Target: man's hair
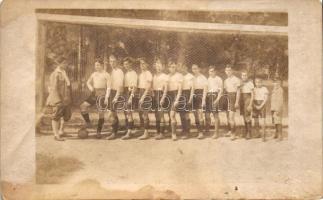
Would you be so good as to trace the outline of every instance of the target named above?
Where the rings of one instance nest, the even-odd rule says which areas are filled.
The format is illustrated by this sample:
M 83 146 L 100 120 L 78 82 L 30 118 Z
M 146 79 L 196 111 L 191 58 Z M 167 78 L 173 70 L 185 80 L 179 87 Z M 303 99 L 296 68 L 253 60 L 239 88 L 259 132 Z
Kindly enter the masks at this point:
M 123 60 L 123 62 L 130 62 L 128 63 L 133 64 L 133 59 L 130 57 L 125 57 Z
M 193 66 L 197 66 L 199 68 L 201 67 L 197 64 L 192 64 L 192 68 Z
M 216 71 L 216 67 L 214 65 L 210 65 L 209 68 L 209 70 L 212 70 Z
M 95 59 L 95 63 L 98 63 L 103 64 L 103 62 L 101 58 L 99 57 Z
M 137 61 L 147 63 L 146 58 L 142 57 L 141 57 L 137 59 L 139 60 Z
M 232 69 L 232 66 L 231 65 L 227 65 L 226 64 L 225 69 Z
M 177 62 L 173 59 L 169 59 L 168 61 L 168 65 L 175 64 L 177 64 Z

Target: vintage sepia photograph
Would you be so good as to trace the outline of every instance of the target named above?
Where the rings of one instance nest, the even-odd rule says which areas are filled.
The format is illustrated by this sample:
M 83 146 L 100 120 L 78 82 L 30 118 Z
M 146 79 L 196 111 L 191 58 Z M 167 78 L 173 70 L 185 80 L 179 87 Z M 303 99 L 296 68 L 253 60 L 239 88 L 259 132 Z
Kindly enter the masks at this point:
M 49 0 L 4 0 L 0 5 L 0 79 L 1 83 L 0 128 L 0 198 L 11 200 L 106 199 L 318 199 L 322 198 L 323 158 L 322 119 L 322 3 L 318 0 L 159 0 Z
M 288 13 L 252 12 L 229 12 L 153 10 L 75 9 L 37 9 L 38 25 L 37 59 L 39 63 L 36 76 L 36 107 L 37 111 L 36 128 L 36 184 L 52 184 L 73 183 L 86 178 L 100 180 L 105 184 L 111 182 L 123 185 L 140 184 L 139 176 L 142 172 L 131 174 L 128 168 L 132 167 L 152 173 L 156 167 L 170 167 L 167 163 L 160 163 L 158 156 L 166 157 L 164 149 L 174 149 L 175 153 L 184 154 L 187 149 L 199 147 L 202 155 L 207 159 L 210 145 L 223 149 L 224 145 L 235 149 L 236 153 L 242 149 L 255 146 L 283 146 L 288 139 L 288 36 L 287 32 L 288 20 Z M 148 160 L 152 168 L 135 163 L 128 167 L 123 159 Z M 158 183 L 165 184 L 173 181 L 157 174 Z M 188 180 L 182 179 L 179 183 L 183 184 Z M 262 152 L 253 152 L 260 157 Z M 122 168 L 115 176 L 117 168 Z

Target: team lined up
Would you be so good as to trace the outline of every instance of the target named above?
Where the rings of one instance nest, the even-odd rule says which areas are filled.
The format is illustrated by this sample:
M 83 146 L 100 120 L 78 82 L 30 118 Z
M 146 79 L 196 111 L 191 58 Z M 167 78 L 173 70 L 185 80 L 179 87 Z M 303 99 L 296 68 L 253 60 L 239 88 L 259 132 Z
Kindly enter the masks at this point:
M 213 116 L 214 126 L 213 139 L 219 138 L 219 119 L 218 115 L 219 109 L 227 111 L 228 125 L 228 131 L 226 135 L 231 137 L 232 140 L 236 139 L 237 135 L 235 131 L 235 115 L 236 109 L 240 108 L 240 114 L 243 115 L 245 126 L 245 136 L 247 139 L 251 138 L 252 120 L 252 116 L 255 120 L 255 126 L 258 131 L 259 119 L 263 119 L 262 128 L 262 137 L 265 141 L 266 133 L 265 129 L 266 105 L 269 96 L 269 92 L 267 88 L 263 86 L 260 78 L 255 78 L 255 87 L 252 81 L 248 79 L 248 75 L 246 71 L 241 72 L 241 80 L 233 75 L 233 71 L 229 66 L 224 69 L 227 77 L 224 81 L 217 74 L 214 66 L 209 67 L 209 76 L 207 79 L 200 71 L 200 67 L 195 64 L 191 66 L 192 75 L 187 66 L 171 61 L 165 64 L 158 58 L 154 63 L 155 74 L 152 74 L 145 59 L 140 58 L 140 73 L 138 76 L 133 67 L 133 60 L 129 57 L 124 59 L 122 62 L 125 73 L 121 69 L 116 56 L 110 54 L 109 63 L 112 68 L 111 74 L 105 71 L 102 64 L 99 60 L 95 62 L 95 72 L 92 73 L 87 82 L 87 86 L 92 93 L 80 106 L 82 115 L 87 127 L 92 127 L 88 111 L 89 107 L 96 105 L 98 109 L 99 117 L 97 128 L 97 138 L 101 138 L 101 133 L 104 122 L 104 114 L 108 108 L 109 112 L 108 118 L 112 118 L 112 134 L 106 139 L 115 139 L 119 129 L 119 120 L 117 111 L 123 110 L 126 118 L 127 133 L 121 139 L 128 139 L 132 137 L 134 126 L 134 111 L 138 111 L 140 120 L 140 125 L 144 130 L 143 135 L 138 139 L 146 139 L 150 138 L 149 129 L 149 120 L 148 113 L 153 110 L 155 115 L 157 134 L 154 139 L 163 139 L 165 136 L 165 128 L 166 126 L 164 114 L 168 113 L 170 118 L 172 139 L 177 141 L 177 135 L 176 130 L 177 124 L 176 115 L 179 114 L 181 122 L 183 139 L 187 139 L 190 131 L 191 123 L 189 113 L 193 112 L 198 133 L 197 138 L 200 139 L 204 138 L 204 130 L 209 131 L 211 123 L 211 115 Z M 276 130 L 275 138 L 282 139 L 282 122 L 283 92 L 280 81 L 274 81 L 274 88 L 271 95 L 271 109 Z M 62 107 L 60 112 L 53 113 L 53 120 L 59 121 L 64 115 L 64 107 Z M 54 137 L 58 140 L 63 140 L 61 137 L 63 131 L 58 130 Z M 63 79 L 68 80 L 65 72 Z M 168 71 L 167 75 L 164 71 L 167 66 Z M 220 100 L 224 97 L 227 101 Z

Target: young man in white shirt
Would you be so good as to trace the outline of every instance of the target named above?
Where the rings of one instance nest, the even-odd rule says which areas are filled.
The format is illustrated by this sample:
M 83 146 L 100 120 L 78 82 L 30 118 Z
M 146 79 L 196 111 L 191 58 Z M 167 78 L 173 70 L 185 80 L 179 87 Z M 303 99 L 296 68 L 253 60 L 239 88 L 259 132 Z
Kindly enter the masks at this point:
M 210 114 L 212 113 L 214 118 L 214 125 L 215 129 L 214 130 L 213 139 L 217 139 L 219 136 L 218 128 L 219 128 L 218 106 L 219 101 L 223 91 L 223 83 L 222 79 L 218 76 L 216 75 L 216 71 L 214 66 L 210 66 L 209 69 L 209 74 L 207 90 L 206 102 L 205 111 L 205 123 L 206 131 L 209 131 L 209 129 L 211 122 L 211 118 Z
M 250 139 L 251 137 L 251 131 L 252 127 L 251 116 L 253 99 L 253 95 L 254 85 L 252 81 L 248 79 L 248 75 L 247 71 L 242 71 L 241 73 L 241 77 L 242 83 L 240 89 L 240 115 L 242 115 L 244 120 L 245 126 L 245 137 L 246 139 Z
M 188 69 L 186 65 L 182 64 L 179 68 L 183 76 L 182 93 L 182 97 L 179 102 L 178 109 L 178 113 L 179 111 L 182 125 L 183 132 L 182 135 L 182 139 L 187 139 L 189 138 L 190 130 L 190 126 L 191 122 L 189 113 L 191 109 L 189 104 L 190 100 L 192 102 L 190 95 L 190 94 L 194 92 L 193 89 L 193 85 L 194 77 L 190 72 L 189 74 Z
M 144 131 L 143 135 L 138 139 L 143 140 L 150 138 L 149 137 L 149 131 L 148 133 L 149 125 L 149 119 L 148 114 L 149 112 L 152 108 L 152 98 L 151 94 L 152 80 L 153 78 L 151 73 L 148 69 L 148 65 L 145 59 L 141 57 L 140 62 L 140 68 L 141 72 L 139 76 L 138 82 L 139 96 L 139 114 L 142 119 L 143 119 Z
M 227 136 L 231 135 L 231 139 L 234 140 L 236 139 L 235 128 L 235 114 L 237 107 L 238 109 L 239 103 L 238 105 L 240 94 L 240 90 L 241 80 L 235 76 L 234 77 L 232 69 L 230 66 L 226 66 L 225 71 L 227 77 L 224 82 L 224 89 L 228 98 L 229 103 L 228 106 L 227 114 L 228 126 L 228 131 Z
M 109 99 L 111 114 L 113 120 L 112 121 L 112 134 L 106 139 L 111 140 L 116 138 L 119 127 L 119 120 L 117 110 L 121 110 L 123 109 L 124 97 L 122 96 L 124 79 L 124 74 L 122 70 L 120 69 L 117 58 L 115 55 L 110 55 L 109 59 L 109 63 L 112 69 L 111 74 L 111 91 Z
M 165 110 L 167 106 L 166 104 L 167 102 L 166 100 L 168 79 L 168 75 L 163 72 L 164 68 L 164 66 L 160 59 L 157 59 L 154 64 L 155 72 L 156 72 L 154 76 L 153 77 L 153 87 L 152 85 L 153 93 L 153 106 L 155 111 L 156 125 L 157 136 L 154 138 L 158 140 L 164 138 L 165 121 L 164 114 Z
M 198 134 L 197 138 L 199 139 L 203 139 L 204 138 L 203 131 L 203 125 L 204 119 L 203 112 L 202 108 L 205 107 L 206 94 L 207 90 L 207 83 L 208 85 L 207 78 L 200 72 L 200 68 L 197 64 L 193 64 L 192 67 L 192 71 L 194 76 L 193 85 L 193 89 L 191 95 L 189 104 L 190 103 L 192 103 L 192 106 L 195 119 L 195 123 L 198 130 Z
M 90 95 L 80 106 L 81 113 L 87 127 L 91 127 L 91 123 L 89 115 L 88 110 L 90 106 L 96 105 L 96 106 L 98 110 L 99 118 L 97 128 L 97 134 L 96 136 L 99 140 L 101 137 L 101 132 L 104 122 L 104 113 L 109 102 L 110 93 L 111 85 L 111 78 L 109 74 L 109 73 L 104 70 L 102 62 L 98 59 L 95 63 L 94 68 L 95 66 L 95 72 L 93 72 L 87 81 L 87 86 L 91 93 Z
M 124 78 L 124 87 L 125 107 L 125 113 L 126 127 L 127 131 L 126 135 L 122 137 L 123 140 L 128 139 L 130 138 L 134 127 L 133 113 L 134 105 L 134 98 L 136 93 L 138 78 L 138 76 L 136 72 L 133 68 L 133 59 L 129 57 L 126 57 L 123 61 L 123 65 L 126 71 Z
M 179 102 L 182 92 L 182 88 L 183 76 L 181 73 L 177 72 L 177 65 L 174 61 L 170 61 L 168 64 L 169 75 L 168 88 L 167 97 L 169 98 L 170 102 L 169 109 L 170 113 L 171 127 L 172 140 L 177 140 L 176 128 L 177 124 L 176 117 L 176 113 Z
M 266 117 L 266 105 L 268 98 L 269 92 L 267 88 L 262 84 L 262 79 L 258 77 L 255 80 L 254 96 L 253 105 L 253 114 L 252 114 L 255 121 L 255 127 L 257 131 L 258 136 L 259 134 L 259 119 L 261 119 L 263 120 L 262 131 L 262 138 L 265 143 L 266 139 L 266 129 L 265 131 L 266 123 L 265 119 Z

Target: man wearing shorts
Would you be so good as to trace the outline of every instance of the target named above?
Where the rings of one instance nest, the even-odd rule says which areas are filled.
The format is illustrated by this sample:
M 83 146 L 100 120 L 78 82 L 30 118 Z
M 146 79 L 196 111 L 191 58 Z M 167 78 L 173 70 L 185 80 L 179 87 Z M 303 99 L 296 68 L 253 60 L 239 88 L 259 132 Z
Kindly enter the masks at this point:
M 256 78 L 255 80 L 254 97 L 253 104 L 253 108 L 252 113 L 253 111 L 253 117 L 255 121 L 255 125 L 257 132 L 258 136 L 259 134 L 259 119 L 262 119 L 263 122 L 262 127 L 263 131 L 262 132 L 262 136 L 264 143 L 266 140 L 266 134 L 265 130 L 266 124 L 265 117 L 266 119 L 266 105 L 269 93 L 268 89 L 262 85 L 262 81 L 261 78 Z
M 134 104 L 134 99 L 136 92 L 138 77 L 136 71 L 134 71 L 133 66 L 133 60 L 129 57 L 128 57 L 123 60 L 123 65 L 126 71 L 127 71 L 124 78 L 124 86 L 125 106 L 125 115 L 127 132 L 125 136 L 122 137 L 122 139 L 129 139 L 131 136 L 134 126 L 133 114 Z
M 161 61 L 162 60 L 157 59 L 155 62 L 154 67 L 156 71 L 156 72 L 153 78 L 153 87 L 152 85 L 153 93 L 153 106 L 155 111 L 156 125 L 157 136 L 154 138 L 158 140 L 164 138 L 165 121 L 164 114 L 168 102 L 166 98 L 167 93 L 168 75 L 164 73 L 163 74 L 164 67 Z
M 252 126 L 251 117 L 252 107 L 253 97 L 253 93 L 254 85 L 252 81 L 248 79 L 248 75 L 247 71 L 242 71 L 241 75 L 242 83 L 240 89 L 240 113 L 243 117 L 245 125 L 245 137 L 246 139 L 250 139 L 251 137 L 251 132 Z
M 169 106 L 169 110 L 171 122 L 171 130 L 172 140 L 177 140 L 176 127 L 177 126 L 176 115 L 177 106 L 179 105 L 179 101 L 181 96 L 182 90 L 183 75 L 175 70 L 177 70 L 177 65 L 174 61 L 170 61 L 168 64 L 169 75 L 168 88 L 167 96 L 170 102 Z
M 239 86 L 240 88 L 241 83 L 240 79 L 233 75 L 233 72 L 231 67 L 226 65 L 225 72 L 227 76 L 227 77 L 224 82 L 224 87 L 225 93 L 227 96 L 229 102 L 228 105 L 227 113 L 228 129 L 226 136 L 230 136 L 231 134 L 231 139 L 234 140 L 236 139 L 235 128 L 235 113 L 238 106 L 239 99 L 240 93 Z
M 209 131 L 209 128 L 211 124 L 211 118 L 210 114 L 212 113 L 214 118 L 214 125 L 215 129 L 214 130 L 213 139 L 217 139 L 219 136 L 218 128 L 219 128 L 218 106 L 218 103 L 223 91 L 223 83 L 222 79 L 218 76 L 216 74 L 215 67 L 210 65 L 209 70 L 209 75 L 208 82 L 206 99 L 205 114 L 205 123 L 206 131 Z
M 182 64 L 179 68 L 183 76 L 182 93 L 182 97 L 179 102 L 178 111 L 180 114 L 181 121 L 182 125 L 183 134 L 182 139 L 188 139 L 188 138 L 190 131 L 190 123 L 191 123 L 189 114 L 190 110 L 190 107 L 189 102 L 192 102 L 192 99 L 190 100 L 191 93 L 193 89 L 193 83 L 194 77 L 190 72 L 189 74 L 188 69 L 186 65 Z
M 111 112 L 112 122 L 112 134 L 106 139 L 111 140 L 112 140 L 116 138 L 118 130 L 119 130 L 119 125 L 118 110 L 123 110 L 124 108 L 124 104 L 125 100 L 123 95 L 122 97 L 124 79 L 124 75 L 123 71 L 119 68 L 117 57 L 114 55 L 110 55 L 109 58 L 109 63 L 112 69 L 111 74 L 111 93 L 109 97 L 109 104 Z
M 65 141 L 62 137 L 64 134 L 64 122 L 68 121 L 71 117 L 71 111 L 69 106 L 70 102 L 70 95 L 69 91 L 70 83 L 69 79 L 65 71 L 67 64 L 65 60 L 60 62 L 54 71 L 50 74 L 49 89 L 49 95 L 47 99 L 46 105 L 49 106 L 52 110 L 51 118 L 52 122 L 52 127 L 54 134 L 54 139 L 58 141 Z
M 87 82 L 87 86 L 91 93 L 90 95 L 80 106 L 81 113 L 84 120 L 88 128 L 92 126 L 91 123 L 89 115 L 88 110 L 90 106 L 96 105 L 99 114 L 99 118 L 97 128 L 97 134 L 96 136 L 99 140 L 101 137 L 101 133 L 104 122 L 104 114 L 106 107 L 108 104 L 108 100 L 110 93 L 110 83 L 111 79 L 109 73 L 106 72 L 103 67 L 101 60 L 98 59 L 95 63 L 94 68 L 95 66 L 95 72 L 92 73 Z
M 150 138 L 149 137 L 149 131 L 148 133 L 149 125 L 149 119 L 148 114 L 149 112 L 152 108 L 152 99 L 151 92 L 152 78 L 153 78 L 151 73 L 148 69 L 148 65 L 145 59 L 141 57 L 140 62 L 140 68 L 141 72 L 139 76 L 138 82 L 139 96 L 139 114 L 141 119 L 142 117 L 143 121 L 144 131 L 143 135 L 138 139 L 143 140 Z
M 192 105 L 194 115 L 195 119 L 195 123 L 198 131 L 198 135 L 197 137 L 198 139 L 202 139 L 204 138 L 203 131 L 203 123 L 204 121 L 203 112 L 202 108 L 205 107 L 206 94 L 207 90 L 207 83 L 208 85 L 207 78 L 200 72 L 200 68 L 197 64 L 193 64 L 192 67 L 192 71 L 194 75 L 193 86 L 193 93 L 191 93 Z

